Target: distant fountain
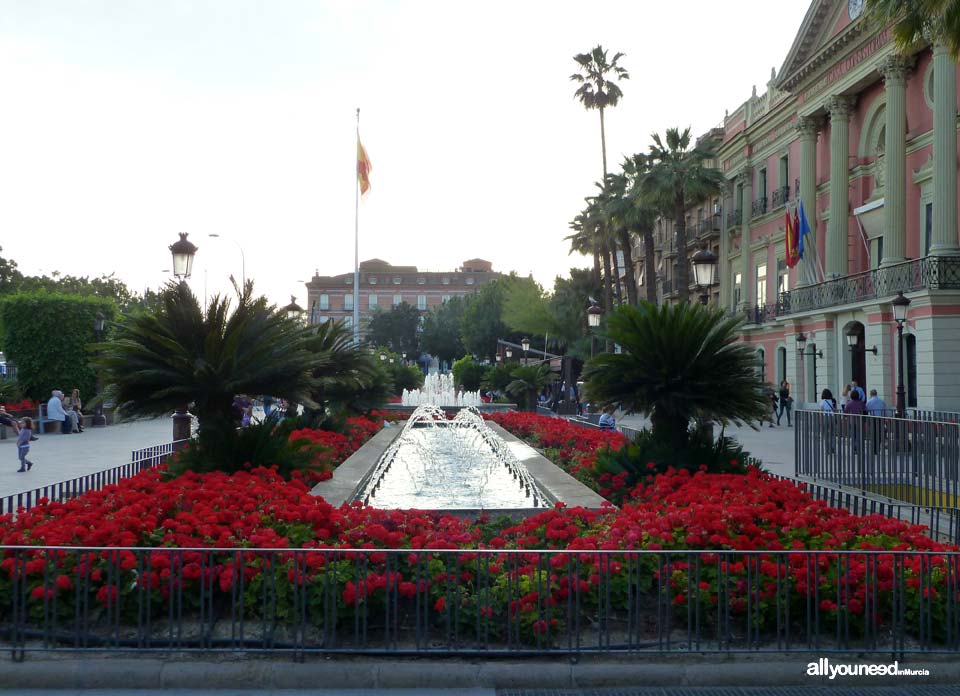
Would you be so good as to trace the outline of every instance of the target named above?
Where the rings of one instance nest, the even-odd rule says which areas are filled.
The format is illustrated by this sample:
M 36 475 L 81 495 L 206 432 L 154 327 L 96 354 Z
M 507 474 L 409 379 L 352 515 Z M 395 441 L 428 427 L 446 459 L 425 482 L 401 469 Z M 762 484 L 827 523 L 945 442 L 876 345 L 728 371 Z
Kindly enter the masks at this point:
M 424 405 L 429 405 L 437 407 L 480 407 L 482 400 L 479 391 L 457 391 L 454 386 L 453 374 L 428 374 L 425 379 L 423 388 L 413 390 L 404 389 L 401 396 L 401 405 L 417 407 Z
M 356 499 L 376 507 L 410 509 L 514 509 L 546 506 L 547 498 L 523 464 L 518 461 L 504 441 L 489 429 L 476 408 L 466 407 L 452 420 L 448 420 L 443 410 L 435 405 L 420 405 L 412 414 L 398 437 L 388 446 L 368 477 Z

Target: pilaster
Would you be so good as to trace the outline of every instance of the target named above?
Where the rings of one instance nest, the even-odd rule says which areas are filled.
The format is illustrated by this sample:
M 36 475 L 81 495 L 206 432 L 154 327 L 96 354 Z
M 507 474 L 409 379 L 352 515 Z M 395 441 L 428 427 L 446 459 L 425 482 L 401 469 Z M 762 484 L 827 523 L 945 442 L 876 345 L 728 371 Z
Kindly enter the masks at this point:
M 956 64 L 950 54 L 948 46 L 941 38 L 934 42 L 933 51 L 934 112 L 933 177 L 934 182 L 933 225 L 930 253 L 936 255 L 957 254 L 960 250 L 957 237 L 957 143 L 956 122 L 957 115 L 956 100 Z
M 913 61 L 902 56 L 892 54 L 880 64 L 886 90 L 885 123 L 885 168 L 883 265 L 897 264 L 905 260 L 906 256 L 906 78 Z
M 741 305 L 751 305 L 750 294 L 752 286 L 751 274 L 750 227 L 752 210 L 753 188 L 753 171 L 751 167 L 745 167 L 737 174 L 737 181 L 742 185 L 741 232 L 741 273 L 742 277 L 741 288 Z
M 826 274 L 830 277 L 838 277 L 848 274 L 848 226 L 849 218 L 848 197 L 849 175 L 849 119 L 855 102 L 854 98 L 846 96 L 833 96 L 825 103 L 831 117 L 830 151 L 830 196 L 826 251 Z

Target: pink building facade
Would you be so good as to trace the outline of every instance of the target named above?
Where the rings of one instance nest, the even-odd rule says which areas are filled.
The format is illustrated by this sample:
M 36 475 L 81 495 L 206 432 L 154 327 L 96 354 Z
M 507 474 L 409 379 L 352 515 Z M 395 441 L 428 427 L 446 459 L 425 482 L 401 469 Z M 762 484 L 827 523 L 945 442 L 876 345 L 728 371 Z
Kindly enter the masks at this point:
M 957 65 L 938 36 L 930 36 L 930 43 L 904 54 L 895 47 L 889 30 L 859 16 L 860 3 L 843 0 L 813 0 L 779 75 L 773 71 L 765 95 L 754 95 L 725 118 L 718 162 L 730 185 L 723 199 L 719 303 L 749 316 L 742 338 L 756 348 L 758 373 L 768 382 L 790 381 L 797 401 L 814 402 L 825 387 L 836 393 L 854 378 L 868 391 L 875 388 L 892 408 L 896 402 L 898 343 L 891 302 L 900 291 L 911 301 L 903 331 L 904 383 L 907 407 L 960 411 L 960 241 L 958 237 Z M 785 217 L 801 200 L 813 232 L 806 245 L 816 247 L 794 269 L 786 266 Z M 798 353 L 797 336 L 807 336 L 805 356 Z

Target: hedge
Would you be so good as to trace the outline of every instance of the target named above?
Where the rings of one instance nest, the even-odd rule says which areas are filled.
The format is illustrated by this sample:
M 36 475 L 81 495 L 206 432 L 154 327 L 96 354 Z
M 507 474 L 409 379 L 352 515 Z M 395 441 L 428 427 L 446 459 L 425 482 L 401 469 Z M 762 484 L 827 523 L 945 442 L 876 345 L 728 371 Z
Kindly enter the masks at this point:
M 88 345 L 96 341 L 95 321 L 98 311 L 110 322 L 116 315 L 116 308 L 112 300 L 105 298 L 36 292 L 14 294 L 0 299 L 0 324 L 3 328 L 3 343 L 7 356 L 17 367 L 17 380 L 25 395 L 37 400 L 48 400 L 53 389 L 60 389 L 69 395 L 70 390 L 78 387 L 84 400 L 89 400 L 96 392 L 96 374 L 89 360 Z

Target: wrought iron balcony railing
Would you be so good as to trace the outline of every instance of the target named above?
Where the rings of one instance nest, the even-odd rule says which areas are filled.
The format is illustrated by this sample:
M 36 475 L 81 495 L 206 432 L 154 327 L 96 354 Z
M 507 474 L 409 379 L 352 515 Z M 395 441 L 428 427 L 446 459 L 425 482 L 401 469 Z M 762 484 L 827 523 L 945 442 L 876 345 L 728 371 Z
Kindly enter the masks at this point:
M 761 324 L 776 320 L 778 305 L 774 304 L 767 304 L 760 306 L 746 306 L 745 311 L 747 324 Z
M 756 199 L 752 204 L 752 212 L 754 216 L 762 215 L 766 213 L 768 209 L 768 200 L 766 196 Z
M 675 293 L 674 284 L 673 279 L 666 279 L 662 281 L 662 296 L 666 297 Z
M 774 209 L 785 206 L 790 197 L 790 189 L 789 185 L 784 187 L 781 187 L 775 190 L 772 195 L 772 209 Z
M 734 210 L 728 211 L 726 218 L 726 223 L 728 227 L 737 226 L 741 224 L 742 220 L 742 211 L 738 209 Z
M 917 259 L 792 290 L 782 294 L 778 316 L 814 310 L 893 296 L 900 292 L 905 293 L 922 289 L 960 289 L 960 257 L 948 256 L 930 256 L 921 259 Z
M 720 213 L 708 216 L 698 221 L 697 230 L 698 234 L 703 235 L 708 235 L 715 231 L 719 231 L 720 227 Z

